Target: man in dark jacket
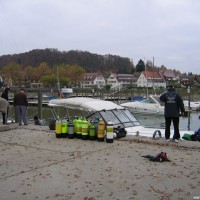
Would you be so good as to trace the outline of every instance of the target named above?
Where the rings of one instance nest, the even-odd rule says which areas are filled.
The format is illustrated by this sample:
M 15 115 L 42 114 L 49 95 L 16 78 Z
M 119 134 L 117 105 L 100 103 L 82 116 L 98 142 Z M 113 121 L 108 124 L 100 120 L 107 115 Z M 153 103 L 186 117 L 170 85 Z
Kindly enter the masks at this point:
M 24 91 L 24 89 L 21 89 L 19 93 L 17 93 L 14 97 L 14 106 L 16 109 L 17 120 L 20 126 L 21 124 L 22 126 L 22 121 L 25 125 L 29 124 L 27 122 L 27 111 L 28 103 L 27 96 Z
M 166 141 L 169 141 L 170 135 L 170 131 L 171 121 L 173 121 L 174 131 L 173 141 L 178 142 L 180 138 L 179 127 L 179 120 L 180 112 L 183 113 L 185 112 L 183 101 L 182 97 L 176 92 L 173 86 L 169 85 L 168 87 L 167 85 L 167 92 L 166 92 L 162 94 L 161 93 L 160 100 L 165 103 L 165 108 L 164 112 L 165 120 L 165 137 Z

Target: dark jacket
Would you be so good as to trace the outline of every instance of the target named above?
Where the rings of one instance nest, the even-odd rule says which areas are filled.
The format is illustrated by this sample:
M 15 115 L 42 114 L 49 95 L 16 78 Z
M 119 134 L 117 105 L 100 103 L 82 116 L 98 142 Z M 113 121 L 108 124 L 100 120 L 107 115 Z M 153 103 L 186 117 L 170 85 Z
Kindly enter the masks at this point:
M 15 95 L 14 98 L 14 106 L 22 105 L 27 106 L 28 106 L 28 102 L 26 94 L 23 92 L 21 91 Z
M 7 100 L 8 102 L 8 94 L 10 91 L 9 87 L 8 89 L 7 87 L 3 92 L 1 96 L 3 98 Z
M 182 97 L 176 92 L 174 88 L 169 88 L 168 91 L 162 94 L 161 93 L 160 100 L 165 103 L 165 107 L 164 114 L 165 117 L 179 117 L 180 113 L 181 112 L 185 112 L 183 101 Z

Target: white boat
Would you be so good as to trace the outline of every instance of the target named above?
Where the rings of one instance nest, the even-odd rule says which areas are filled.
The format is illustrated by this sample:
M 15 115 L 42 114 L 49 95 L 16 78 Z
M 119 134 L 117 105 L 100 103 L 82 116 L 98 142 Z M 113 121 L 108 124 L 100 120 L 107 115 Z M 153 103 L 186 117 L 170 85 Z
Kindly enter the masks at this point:
M 127 135 L 137 135 L 149 137 L 153 137 L 153 135 L 159 135 L 159 132 L 163 137 L 165 130 L 163 129 L 151 128 L 147 128 L 143 127 L 139 121 L 126 109 L 125 108 L 110 101 L 107 101 L 98 99 L 83 97 L 73 97 L 75 98 L 60 99 L 56 99 L 50 100 L 48 105 L 52 110 L 56 119 L 57 114 L 56 116 L 55 112 L 56 108 L 59 107 L 70 109 L 77 109 L 81 111 L 85 111 L 90 112 L 89 116 L 86 118 L 90 121 L 94 121 L 97 118 L 103 118 L 103 119 L 106 123 L 110 120 L 115 128 L 119 127 L 123 128 L 127 131 Z M 189 131 L 180 131 L 181 136 Z
M 154 95 L 150 95 L 149 97 L 141 101 L 129 102 L 124 103 L 120 104 L 122 106 L 128 109 L 133 113 L 148 114 L 164 115 L 164 106 L 159 99 L 159 96 Z
M 200 111 L 200 102 L 196 102 L 190 101 L 190 110 L 195 111 Z M 188 106 L 189 104 L 188 100 L 184 100 L 183 103 L 184 101 L 184 106 L 186 110 L 189 110 Z

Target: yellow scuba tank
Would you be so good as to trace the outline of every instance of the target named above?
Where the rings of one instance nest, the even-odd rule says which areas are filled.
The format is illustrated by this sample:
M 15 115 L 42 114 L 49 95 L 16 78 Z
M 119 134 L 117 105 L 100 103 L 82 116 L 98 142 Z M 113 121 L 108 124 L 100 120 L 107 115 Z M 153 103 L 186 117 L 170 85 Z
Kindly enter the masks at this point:
M 96 138 L 96 127 L 93 123 L 93 121 L 91 121 L 89 128 L 89 139 L 91 140 L 95 140 Z
M 97 137 L 98 141 L 102 142 L 103 141 L 104 141 L 105 127 L 105 121 L 103 119 L 99 119 L 101 120 L 98 122 L 98 130 Z
M 62 137 L 66 138 L 68 133 L 68 122 L 66 117 L 65 116 L 61 122 L 61 126 L 62 128 L 61 129 L 62 133 Z
M 82 126 L 81 124 L 82 129 L 81 134 L 82 132 L 82 138 L 83 140 L 87 140 L 88 138 L 88 121 L 85 119 L 82 120 Z
M 80 139 L 81 139 L 82 135 L 82 121 L 79 117 L 76 122 L 76 137 Z
M 61 121 L 59 117 L 59 115 L 56 120 L 56 122 L 55 133 L 57 138 L 61 138 L 62 136 L 62 130 L 61 125 Z

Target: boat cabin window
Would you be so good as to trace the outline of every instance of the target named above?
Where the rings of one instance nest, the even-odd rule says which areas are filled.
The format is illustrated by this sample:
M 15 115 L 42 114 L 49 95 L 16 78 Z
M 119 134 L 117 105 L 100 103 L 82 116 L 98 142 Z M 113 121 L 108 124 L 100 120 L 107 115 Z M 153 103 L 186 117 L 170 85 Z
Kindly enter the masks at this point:
M 90 120 L 94 121 L 96 117 L 97 118 L 103 118 L 107 123 L 110 119 L 115 127 L 119 126 L 124 127 L 138 126 L 141 125 L 133 115 L 127 110 L 112 110 L 110 111 L 103 111 L 97 112 L 89 117 L 88 120 Z
M 156 103 L 150 98 L 146 98 L 148 99 L 145 99 L 141 102 L 144 103 L 152 103 L 150 104 Z

